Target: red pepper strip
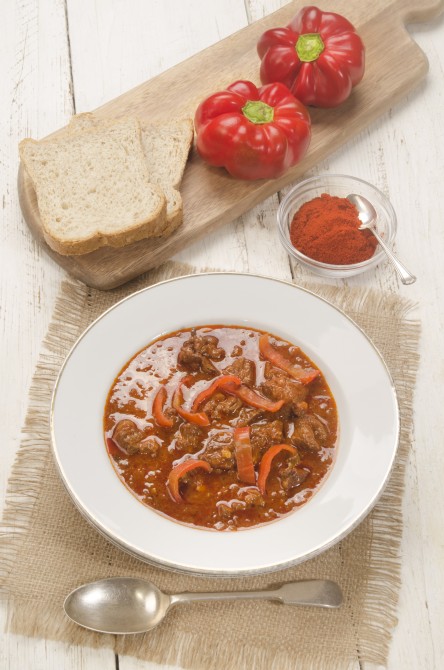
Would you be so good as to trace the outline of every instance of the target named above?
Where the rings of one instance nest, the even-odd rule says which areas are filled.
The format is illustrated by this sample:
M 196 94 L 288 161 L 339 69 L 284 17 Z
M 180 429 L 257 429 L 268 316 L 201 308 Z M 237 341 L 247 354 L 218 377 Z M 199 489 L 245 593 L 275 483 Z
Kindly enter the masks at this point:
M 238 475 L 239 480 L 250 484 L 255 484 L 256 482 L 255 474 L 252 455 L 252 451 L 250 439 L 250 427 L 244 427 L 236 428 L 234 432 L 234 437 L 235 453 Z
M 293 364 L 282 356 L 275 348 L 273 348 L 269 341 L 268 335 L 264 334 L 259 337 L 259 349 L 262 356 L 274 365 L 284 371 L 296 380 L 305 385 L 313 381 L 320 374 L 319 371 L 311 368 L 304 368 L 298 365 Z
M 206 426 L 210 425 L 209 418 L 205 412 L 197 413 L 188 412 L 182 408 L 183 396 L 181 387 L 183 382 L 178 386 L 173 396 L 172 404 L 173 408 L 177 411 L 180 416 L 190 423 L 196 424 L 202 426 Z
M 214 380 L 209 386 L 196 396 L 192 406 L 193 411 L 196 411 L 199 406 L 206 400 L 214 394 L 217 389 L 224 390 L 225 385 L 228 384 L 232 385 L 236 387 L 240 386 L 242 382 L 240 378 L 234 375 L 222 375 Z
M 109 454 L 113 457 L 118 456 L 122 456 L 123 454 L 127 455 L 126 452 L 121 449 L 116 442 L 116 441 L 109 437 L 106 438 L 106 443 Z
M 161 386 L 158 391 L 155 397 L 153 404 L 153 414 L 156 422 L 159 426 L 166 427 L 171 427 L 174 425 L 174 421 L 166 416 L 163 411 L 163 408 L 167 398 L 167 392 L 165 386 Z
M 285 400 L 272 401 L 252 390 L 244 384 L 237 388 L 228 384 L 224 387 L 224 391 L 230 394 L 239 397 L 242 401 L 251 406 L 260 409 L 271 412 L 277 412 L 283 405 Z
M 173 468 L 168 476 L 167 485 L 170 493 L 174 501 L 178 503 L 182 503 L 185 502 L 180 493 L 179 488 L 180 480 L 183 475 L 197 468 L 202 468 L 208 472 L 212 472 L 212 468 L 207 461 L 192 459 L 188 459 Z
M 272 462 L 275 456 L 282 451 L 287 451 L 291 454 L 295 455 L 298 453 L 296 448 L 290 445 L 284 444 L 278 444 L 269 448 L 265 453 L 261 460 L 259 468 L 258 487 L 261 493 L 265 496 L 266 490 L 266 484 L 271 468 Z

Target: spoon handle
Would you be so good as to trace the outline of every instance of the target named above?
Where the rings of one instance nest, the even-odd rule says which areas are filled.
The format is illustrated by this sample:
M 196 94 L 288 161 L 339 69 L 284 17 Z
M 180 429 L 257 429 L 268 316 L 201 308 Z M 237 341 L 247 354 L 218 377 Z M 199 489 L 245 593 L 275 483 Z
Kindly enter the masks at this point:
M 237 591 L 198 593 L 189 592 L 171 595 L 171 605 L 185 602 L 217 600 L 232 600 L 259 599 L 276 600 L 284 604 L 295 605 L 309 605 L 318 607 L 333 608 L 339 607 L 342 602 L 342 593 L 340 587 L 334 582 L 327 580 L 309 580 L 305 581 L 298 581 L 275 585 L 268 590 L 248 591 Z
M 416 281 L 416 277 L 411 273 L 407 269 L 398 259 L 389 248 L 374 227 L 370 227 L 370 229 L 389 258 L 400 278 L 402 283 L 406 285 L 412 284 Z

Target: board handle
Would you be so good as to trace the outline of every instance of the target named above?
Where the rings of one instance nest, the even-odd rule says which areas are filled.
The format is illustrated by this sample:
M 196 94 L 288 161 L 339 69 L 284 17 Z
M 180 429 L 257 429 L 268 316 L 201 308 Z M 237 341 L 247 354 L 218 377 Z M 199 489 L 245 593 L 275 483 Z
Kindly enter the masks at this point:
M 427 22 L 434 19 L 444 12 L 444 0 L 398 0 L 397 5 L 400 17 L 404 24 L 409 24 L 419 22 Z

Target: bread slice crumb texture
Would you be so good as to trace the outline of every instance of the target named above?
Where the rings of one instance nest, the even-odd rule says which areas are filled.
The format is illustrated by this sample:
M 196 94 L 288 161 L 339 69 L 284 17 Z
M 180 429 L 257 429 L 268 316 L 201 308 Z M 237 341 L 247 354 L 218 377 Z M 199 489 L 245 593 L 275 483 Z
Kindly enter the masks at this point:
M 67 133 L 60 137 L 40 141 L 24 140 L 20 146 L 21 158 L 34 184 L 45 238 L 50 246 L 61 254 L 78 254 L 87 253 L 103 245 L 122 246 L 143 238 L 161 235 L 166 225 L 166 204 L 162 189 L 151 181 L 141 143 L 140 128 L 136 119 L 126 118 L 109 125 L 105 128 L 93 127 L 80 133 Z
M 194 136 L 193 121 L 189 118 L 182 118 L 164 122 L 164 124 L 150 124 L 144 121 L 141 125 L 141 140 L 147 166 L 150 181 L 160 186 L 165 195 L 167 203 L 167 225 L 164 234 L 170 234 L 182 223 L 183 204 L 179 189 Z M 87 128 L 110 127 L 116 120 L 99 117 L 92 113 L 83 113 L 72 117 L 68 128 L 72 132 L 78 132 Z

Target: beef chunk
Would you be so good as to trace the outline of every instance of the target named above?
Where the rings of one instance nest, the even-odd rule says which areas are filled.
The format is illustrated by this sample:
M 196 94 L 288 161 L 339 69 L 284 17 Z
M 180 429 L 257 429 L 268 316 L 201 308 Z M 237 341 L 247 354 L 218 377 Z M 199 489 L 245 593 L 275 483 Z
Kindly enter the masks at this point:
M 237 498 L 233 500 L 220 502 L 217 506 L 219 516 L 224 519 L 230 519 L 238 512 L 256 507 L 260 507 L 264 506 L 265 502 L 259 490 L 255 488 L 249 488 L 240 492 Z
M 313 451 L 319 451 L 326 441 L 328 436 L 327 430 L 323 423 L 314 415 L 307 414 L 295 420 L 293 432 L 289 437 L 295 446 L 301 446 Z
M 206 403 L 203 408 L 205 412 L 211 420 L 218 420 L 236 415 L 242 407 L 242 401 L 238 398 L 234 396 L 227 396 L 222 393 L 215 393 Z
M 212 360 L 219 361 L 225 357 L 225 353 L 224 349 L 218 346 L 218 339 L 214 336 L 197 336 L 196 331 L 193 329 L 189 338 L 185 341 L 180 350 L 178 356 L 178 363 L 187 370 L 195 372 L 200 371 L 213 374 L 219 372 L 212 362 Z
M 240 494 L 240 498 L 246 503 L 247 508 L 256 507 L 260 507 L 264 506 L 265 502 L 259 490 L 255 488 L 250 488 L 252 489 L 248 489 Z
M 305 415 L 308 409 L 308 403 L 304 401 L 302 401 L 292 405 L 293 414 L 297 417 L 301 417 Z
M 176 441 L 176 447 L 177 449 L 191 453 L 195 453 L 201 449 L 202 445 L 202 440 L 205 434 L 205 431 L 197 425 L 189 423 L 183 423 L 180 428 L 178 437 Z
M 281 484 L 284 491 L 289 492 L 290 490 L 299 486 L 306 480 L 309 475 L 309 471 L 298 466 L 300 462 L 300 455 L 294 455 L 288 459 L 285 468 L 281 470 L 280 477 Z
M 210 438 L 206 446 L 202 459 L 207 461 L 216 471 L 228 471 L 234 469 L 236 465 L 234 450 L 233 432 L 225 431 L 220 431 L 210 437 Z
M 143 431 L 139 429 L 133 420 L 125 419 L 118 422 L 114 430 L 113 439 L 119 447 L 129 455 L 133 455 L 137 453 L 150 454 L 148 455 L 156 456 L 161 445 L 161 441 L 154 436 L 145 436 Z
M 309 471 L 304 469 L 295 467 L 286 471 L 284 475 L 282 472 L 281 480 L 281 484 L 284 491 L 289 492 L 290 490 L 299 486 L 306 480 L 309 475 Z
M 173 422 L 173 424 L 176 424 L 179 418 L 176 410 L 171 407 L 165 407 L 163 411 L 165 417 Z
M 157 456 L 158 452 L 160 448 L 161 444 L 160 440 L 154 436 L 149 436 L 144 439 L 138 444 L 138 452 L 143 454 L 147 454 L 153 456 L 153 457 Z
M 115 427 L 112 438 L 121 449 L 131 455 L 139 452 L 139 445 L 144 436 L 142 431 L 137 426 L 134 421 L 127 419 L 119 421 Z
M 244 427 L 250 425 L 264 417 L 264 411 L 262 410 L 250 407 L 244 406 L 240 411 L 238 419 L 236 423 L 237 427 Z
M 242 382 L 248 386 L 252 387 L 255 383 L 256 373 L 255 363 L 251 360 L 243 357 L 240 357 L 235 360 L 228 366 L 224 370 L 224 374 L 235 375 L 240 378 Z
M 217 504 L 217 510 L 220 517 L 225 520 L 231 519 L 238 511 L 245 509 L 245 503 L 237 500 L 232 500 L 234 501 L 221 502 Z
M 218 346 L 218 338 L 214 336 L 209 335 L 200 337 L 195 336 L 196 344 L 201 354 L 213 360 L 220 361 L 225 357 L 225 350 L 221 347 Z
M 267 448 L 272 445 L 282 443 L 283 437 L 283 426 L 282 421 L 276 420 L 271 422 L 262 424 L 253 425 L 251 429 L 251 440 L 252 446 L 260 448 Z
M 253 461 L 255 465 L 258 462 L 263 454 L 267 449 L 275 444 L 280 444 L 283 440 L 283 422 L 280 420 L 275 420 L 267 423 L 252 425 L 250 433 L 250 438 L 253 454 Z
M 265 381 L 262 383 L 261 388 L 265 395 L 275 401 L 282 400 L 290 405 L 293 411 L 297 416 L 304 413 L 307 408 L 305 400 L 307 395 L 307 387 L 298 382 L 293 380 L 283 372 L 274 367 L 267 361 L 265 365 Z

